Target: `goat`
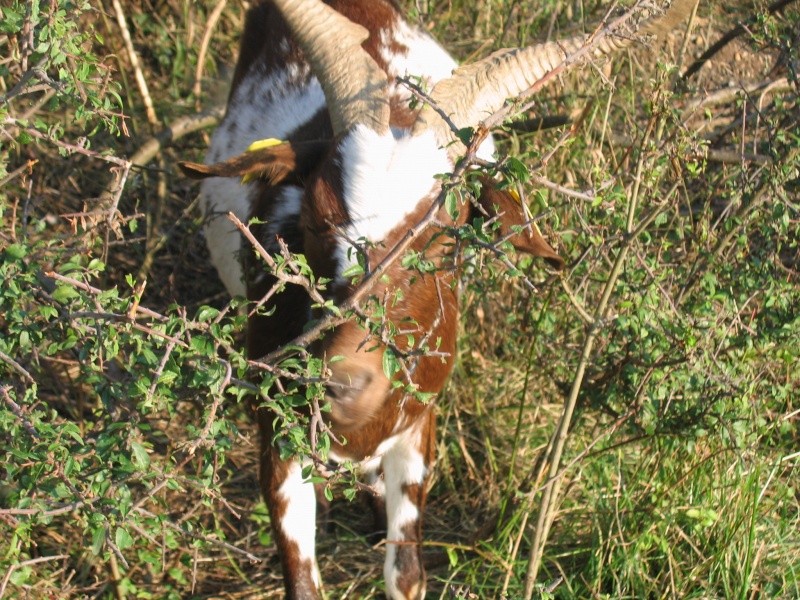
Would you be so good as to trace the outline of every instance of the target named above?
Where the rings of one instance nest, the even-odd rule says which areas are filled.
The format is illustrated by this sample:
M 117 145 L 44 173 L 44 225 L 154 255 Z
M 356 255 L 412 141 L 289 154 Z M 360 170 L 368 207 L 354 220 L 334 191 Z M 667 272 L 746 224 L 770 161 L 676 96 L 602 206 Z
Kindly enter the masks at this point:
M 402 389 L 408 384 L 422 394 L 435 395 L 442 390 L 454 364 L 458 315 L 457 269 L 453 268 L 453 230 L 482 214 L 498 221 L 499 231 L 517 250 L 542 258 L 559 270 L 565 263 L 528 220 L 518 199 L 485 176 L 474 203 L 449 212 L 438 200 L 443 189 L 441 174 L 452 172 L 465 148 L 444 115 L 458 127 L 474 126 L 528 89 L 584 46 L 587 36 L 501 52 L 461 69 L 428 34 L 408 23 L 390 0 L 274 0 L 254 6 L 248 13 L 225 117 L 213 136 L 205 164 L 181 163 L 182 170 L 191 177 L 205 178 L 200 197 L 209 220 L 205 231 L 212 259 L 230 293 L 265 302 L 266 309 L 249 317 L 246 345 L 250 358 L 262 357 L 292 342 L 313 317 L 312 302 L 304 288 L 290 285 L 280 294 L 269 295 L 276 281 L 247 247 L 239 261 L 242 237 L 225 215 L 232 211 L 239 219 L 256 218 L 251 232 L 268 251 L 302 253 L 316 277 L 330 280 L 325 297 L 341 304 L 357 289 L 345 274 L 361 259 L 369 268 L 380 264 L 427 212 L 435 217 L 410 240 L 406 250 L 424 254 L 435 268 L 422 273 L 404 268 L 399 260 L 390 263 L 369 293 L 389 299 L 383 318 L 404 330 L 393 343 L 400 353 L 429 345 L 437 351 L 417 356 L 412 369 L 396 376 L 404 385 L 394 386 L 381 365 L 387 342 L 368 333 L 354 320 L 339 323 L 312 347 L 316 357 L 339 357 L 329 365 L 327 425 L 337 438 L 329 453 L 332 460 L 355 460 L 380 497 L 378 513 L 385 513 L 387 547 L 383 574 L 389 598 L 424 598 L 425 576 L 421 556 L 421 521 L 434 454 L 435 432 L 434 402 L 424 403 Z M 274 443 L 276 416 L 263 406 L 256 412 L 261 435 L 260 481 L 281 558 L 285 586 L 288 598 L 320 598 L 322 590 L 315 554 L 315 491 L 302 474 L 305 463 L 299 458 L 284 459 Z M 665 15 L 638 14 L 649 30 L 671 26 L 689 0 L 678 0 Z M 429 102 L 415 108 L 409 88 L 397 82 L 404 76 L 417 76 L 429 91 Z M 609 37 L 595 45 L 589 58 L 603 56 L 629 43 L 628 37 Z M 489 159 L 495 151 L 491 138 L 485 138 L 476 155 Z M 284 140 L 258 144 L 248 150 L 249 143 L 266 138 Z

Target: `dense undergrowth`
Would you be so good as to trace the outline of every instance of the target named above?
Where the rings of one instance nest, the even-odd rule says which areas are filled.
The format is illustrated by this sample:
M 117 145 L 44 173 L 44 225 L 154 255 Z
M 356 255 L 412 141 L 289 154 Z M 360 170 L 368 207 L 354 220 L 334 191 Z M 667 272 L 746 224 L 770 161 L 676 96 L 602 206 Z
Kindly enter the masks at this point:
M 517 160 L 501 166 L 518 180 L 545 233 L 569 264 L 563 276 L 514 255 L 515 272 L 492 253 L 482 253 L 464 284 L 460 363 L 439 403 L 440 458 L 426 518 L 431 598 L 522 598 L 532 559 L 541 561 L 534 591 L 540 597 L 800 598 L 800 492 L 798 486 L 800 388 L 800 223 L 796 8 L 776 17 L 759 4 L 718 7 L 701 2 L 687 38 L 685 25 L 657 52 L 636 48 L 602 69 L 587 68 L 546 89 L 534 109 L 497 134 L 502 150 Z M 243 18 L 241 3 L 169 2 L 10 2 L 0 12 L 0 597 L 242 597 L 279 595 L 279 574 L 256 482 L 256 441 L 246 402 L 248 365 L 239 348 L 244 321 L 210 268 L 194 200 L 197 188 L 177 175 L 176 160 L 202 156 L 208 130 L 199 129 L 150 153 L 137 152 L 151 136 L 221 102 Z M 407 4 L 406 8 L 463 59 L 587 27 L 602 19 L 602 5 L 458 0 Z M 382 597 L 381 552 L 358 535 L 362 508 L 357 502 L 334 505 L 332 530 L 319 539 L 321 567 L 332 597 Z M 577 400 L 558 470 L 558 494 L 546 513 L 553 521 L 540 554 L 535 539 L 550 467 L 543 457 L 569 399 Z M 738 22 L 747 22 L 742 34 L 684 82 L 679 73 Z M 531 133 L 534 115 L 569 115 L 570 125 Z

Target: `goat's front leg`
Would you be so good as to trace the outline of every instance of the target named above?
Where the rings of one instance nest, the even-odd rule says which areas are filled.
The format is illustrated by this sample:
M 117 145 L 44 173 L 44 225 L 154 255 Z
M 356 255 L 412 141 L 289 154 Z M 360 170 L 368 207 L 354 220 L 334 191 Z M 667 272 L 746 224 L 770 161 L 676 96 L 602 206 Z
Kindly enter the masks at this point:
M 435 438 L 435 416 L 432 410 L 427 410 L 422 417 L 422 422 L 404 435 L 384 456 L 382 462 L 385 490 L 385 503 L 387 523 L 386 556 L 384 570 L 387 596 L 393 600 L 418 600 L 424 598 L 426 583 L 421 551 L 422 531 L 422 521 L 427 490 L 428 476 L 433 463 Z
M 313 484 L 303 479 L 301 463 L 297 460 L 282 461 L 278 452 L 271 444 L 271 440 L 262 429 L 260 481 L 262 490 L 269 512 L 276 544 L 281 558 L 287 600 L 314 600 L 322 597 L 321 582 L 315 555 L 316 509 L 316 498 Z

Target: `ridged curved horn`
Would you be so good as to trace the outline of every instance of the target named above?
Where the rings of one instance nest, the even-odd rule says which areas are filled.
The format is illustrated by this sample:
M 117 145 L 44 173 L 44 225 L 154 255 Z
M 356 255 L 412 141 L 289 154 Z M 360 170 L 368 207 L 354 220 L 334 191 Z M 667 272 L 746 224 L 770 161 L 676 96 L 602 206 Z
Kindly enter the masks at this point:
M 357 124 L 363 124 L 380 133 L 388 131 L 390 118 L 387 90 L 387 76 L 360 45 L 370 35 L 365 28 L 353 22 L 318 0 L 272 0 L 289 25 L 293 35 L 304 52 L 314 74 L 320 81 L 325 95 L 335 134 L 341 134 Z
M 590 39 L 589 35 L 579 35 L 559 42 L 550 42 L 522 48 L 500 50 L 475 63 L 457 68 L 451 77 L 437 83 L 430 94 L 433 103 L 459 127 L 475 126 L 502 107 L 508 99 L 513 99 L 523 94 L 550 72 L 563 64 L 585 46 Z M 659 34 L 672 28 L 686 15 L 696 0 L 667 0 L 668 9 L 655 15 L 652 2 L 641 2 L 631 10 L 621 27 L 598 41 L 591 50 L 570 63 L 570 67 L 590 60 L 603 58 L 631 44 L 635 34 Z M 421 111 L 413 130 L 414 135 L 432 129 L 440 145 L 449 146 L 456 138 L 448 125 L 431 106 L 426 105 Z M 452 151 L 458 153 L 458 145 Z

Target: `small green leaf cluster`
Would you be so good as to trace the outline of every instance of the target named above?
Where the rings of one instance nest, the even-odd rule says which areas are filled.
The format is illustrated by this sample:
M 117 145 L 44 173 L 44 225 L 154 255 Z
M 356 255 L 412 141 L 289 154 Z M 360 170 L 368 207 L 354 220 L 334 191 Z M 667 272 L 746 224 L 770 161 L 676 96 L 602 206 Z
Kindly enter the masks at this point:
M 243 327 L 243 318 L 232 312 L 203 306 L 191 320 L 178 308 L 161 316 L 139 310 L 135 291 L 117 287 L 102 290 L 96 287 L 106 267 L 102 261 L 44 242 L 13 242 L 0 251 L 0 368 L 0 465 L 3 551 L 0 559 L 4 572 L 43 554 L 63 554 L 77 565 L 88 546 L 90 563 L 119 562 L 122 573 L 143 557 L 165 590 L 186 581 L 191 555 L 185 553 L 174 566 L 164 562 L 162 553 L 152 554 L 151 539 L 160 538 L 179 553 L 188 551 L 187 539 L 194 539 L 195 547 L 212 548 L 221 531 L 213 524 L 184 518 L 181 499 L 190 494 L 211 505 L 221 500 L 218 479 L 238 430 L 229 413 L 244 390 L 237 382 L 246 369 L 245 358 L 235 350 L 234 338 Z M 54 546 L 45 534 L 56 527 L 69 537 L 65 546 Z M 24 586 L 33 571 L 19 568 L 12 579 L 13 585 Z M 169 505 L 179 509 L 172 520 Z M 75 543 L 81 539 L 92 540 L 84 546 Z
M 101 127 L 111 132 L 118 132 L 122 103 L 119 86 L 109 78 L 110 65 L 105 58 L 96 54 L 96 49 L 105 43 L 92 24 L 99 17 L 98 8 L 84 0 L 55 3 L 22 2 L 16 0 L 0 8 L 0 32 L 6 35 L 4 44 L 9 51 L 9 60 L 0 65 L 0 77 L 9 91 L 0 102 L 0 116 L 10 117 L 21 129 L 17 138 L 18 143 L 28 143 L 32 139 L 23 131 L 27 127 L 33 127 L 52 139 L 61 139 L 64 133 L 63 123 L 49 122 L 41 117 L 31 120 L 23 116 L 25 109 L 42 97 L 42 92 L 47 92 L 49 110 L 55 111 L 69 108 L 74 111 L 75 120 L 86 128 L 84 134 L 90 136 Z

